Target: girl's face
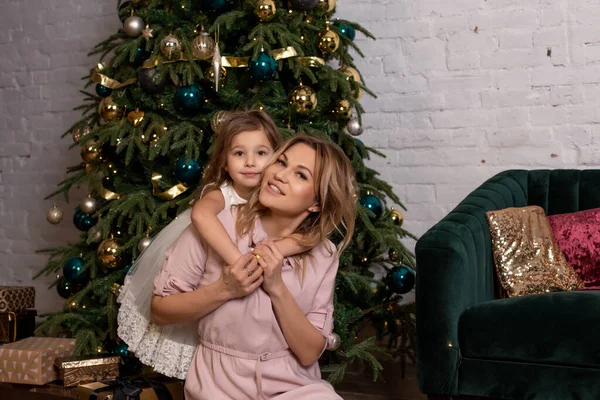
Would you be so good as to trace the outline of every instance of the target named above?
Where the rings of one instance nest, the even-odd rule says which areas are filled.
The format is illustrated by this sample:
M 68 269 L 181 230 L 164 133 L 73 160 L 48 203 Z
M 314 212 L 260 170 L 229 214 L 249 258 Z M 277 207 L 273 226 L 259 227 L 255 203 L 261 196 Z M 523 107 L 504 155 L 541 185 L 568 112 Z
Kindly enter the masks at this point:
M 262 171 L 273 154 L 274 150 L 268 138 L 262 130 L 241 132 L 233 137 L 227 156 L 225 169 L 229 174 L 234 183 L 234 186 L 240 195 L 259 185 Z
M 291 216 L 299 215 L 304 212 L 319 212 L 315 187 L 315 179 L 316 153 L 313 148 L 303 143 L 297 143 L 286 150 L 274 163 L 265 169 L 259 196 L 259 200 L 262 205 L 272 210 Z

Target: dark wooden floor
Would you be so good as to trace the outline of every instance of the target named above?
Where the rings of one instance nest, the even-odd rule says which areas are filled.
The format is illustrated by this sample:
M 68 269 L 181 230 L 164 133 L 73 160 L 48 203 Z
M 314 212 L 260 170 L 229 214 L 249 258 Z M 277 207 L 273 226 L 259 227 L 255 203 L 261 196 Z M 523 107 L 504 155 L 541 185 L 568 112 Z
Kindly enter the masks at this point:
M 374 383 L 371 374 L 354 372 L 350 371 L 346 372 L 344 381 L 336 386 L 336 391 L 346 400 L 426 400 L 428 397 L 420 393 L 417 386 L 417 368 L 415 364 L 407 364 L 405 368 L 405 376 L 401 379 L 401 373 L 400 364 L 389 364 L 385 363 L 383 374 L 385 381 L 380 380 Z

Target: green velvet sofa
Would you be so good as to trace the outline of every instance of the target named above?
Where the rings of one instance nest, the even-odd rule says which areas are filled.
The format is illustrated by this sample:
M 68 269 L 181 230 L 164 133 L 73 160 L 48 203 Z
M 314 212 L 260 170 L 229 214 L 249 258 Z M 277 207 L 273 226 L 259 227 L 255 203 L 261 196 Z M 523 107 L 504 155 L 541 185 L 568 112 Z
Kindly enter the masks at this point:
M 422 236 L 416 246 L 417 273 L 416 294 L 417 316 L 417 352 L 420 390 L 432 399 L 453 399 L 471 396 L 518 400 L 600 400 L 600 291 L 561 292 L 512 298 L 500 298 L 492 254 L 491 239 L 485 213 L 490 210 L 539 204 L 550 215 L 600 207 L 600 170 L 509 170 L 496 175 L 477 188 L 443 219 Z

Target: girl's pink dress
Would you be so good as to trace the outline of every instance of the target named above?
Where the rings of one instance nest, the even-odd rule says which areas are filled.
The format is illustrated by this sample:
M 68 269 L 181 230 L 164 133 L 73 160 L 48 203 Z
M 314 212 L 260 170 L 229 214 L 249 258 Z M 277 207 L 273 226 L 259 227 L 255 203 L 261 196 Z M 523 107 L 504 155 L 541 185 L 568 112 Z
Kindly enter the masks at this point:
M 261 287 L 247 296 L 229 301 L 200 320 L 198 325 L 199 343 L 187 375 L 185 387 L 186 400 L 260 399 L 295 400 L 317 399 L 321 400 L 340 399 L 330 384 L 322 380 L 318 363 L 304 367 L 290 350 L 276 319 L 269 295 Z M 333 297 L 338 261 L 333 243 L 321 243 L 310 251 L 302 284 L 289 261 L 284 259 L 282 270 L 283 280 L 308 319 L 326 338 L 325 349 L 332 339 L 333 319 Z M 191 225 L 186 229 L 169 249 L 164 267 L 154 281 L 154 295 L 165 296 L 191 291 L 214 282 L 222 275 L 222 259 L 204 243 Z M 258 220 L 252 235 L 242 236 L 237 243 L 242 254 L 249 252 L 251 247 L 268 238 Z M 226 209 L 218 217 L 235 243 L 235 209 Z

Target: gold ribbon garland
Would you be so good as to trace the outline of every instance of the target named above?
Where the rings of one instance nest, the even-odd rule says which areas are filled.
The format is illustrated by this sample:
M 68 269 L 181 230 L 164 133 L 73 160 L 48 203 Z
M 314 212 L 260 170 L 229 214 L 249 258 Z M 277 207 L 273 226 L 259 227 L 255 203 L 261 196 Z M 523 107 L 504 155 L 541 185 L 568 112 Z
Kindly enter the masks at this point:
M 90 70 L 90 79 L 95 83 L 102 85 L 111 89 L 117 89 L 133 84 L 138 80 L 136 78 L 132 78 L 122 83 L 116 80 L 110 78 L 101 73 L 105 70 L 105 65 L 102 63 L 98 63 L 95 67 Z
M 159 186 L 159 182 L 162 178 L 162 174 L 152 172 L 152 181 L 153 191 L 153 195 L 158 198 L 162 200 L 171 200 L 175 198 L 189 189 L 188 187 L 181 183 L 178 184 L 165 191 L 161 191 Z
M 111 200 L 118 199 L 121 197 L 120 194 L 113 192 L 107 189 L 103 186 L 101 186 L 101 191 L 100 195 L 106 200 Z
M 324 66 L 325 64 L 325 60 L 319 57 L 310 56 L 305 56 L 307 57 L 297 57 L 294 59 L 299 65 L 309 67 L 317 67 Z
M 247 57 L 221 56 L 221 63 L 223 67 L 233 67 L 231 68 L 247 67 L 250 61 L 250 57 L 246 56 Z M 146 60 L 143 64 L 142 68 L 152 68 L 158 65 L 159 61 L 160 61 L 164 64 L 180 61 L 206 61 L 199 58 L 195 57 L 190 60 L 184 57 L 183 53 L 180 53 L 179 58 L 170 60 L 165 59 L 159 56 L 152 59 Z M 293 46 L 287 46 L 289 47 L 272 50 L 267 52 L 276 60 L 278 60 L 287 58 L 296 57 L 297 53 Z M 315 57 L 300 57 L 297 59 L 304 58 L 317 58 Z M 320 59 L 323 65 L 325 60 Z

